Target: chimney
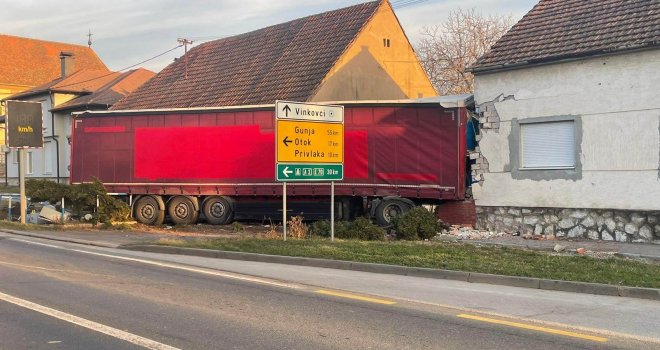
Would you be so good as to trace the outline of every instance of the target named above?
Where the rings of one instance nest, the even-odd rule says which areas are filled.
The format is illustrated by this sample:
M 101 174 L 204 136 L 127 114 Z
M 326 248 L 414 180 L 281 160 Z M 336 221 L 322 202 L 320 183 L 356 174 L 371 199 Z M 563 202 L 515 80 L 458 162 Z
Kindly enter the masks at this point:
M 64 78 L 68 76 L 73 73 L 74 69 L 74 57 L 73 59 L 74 54 L 71 52 L 66 52 L 62 51 L 61 53 L 60 51 L 61 71 L 61 78 Z

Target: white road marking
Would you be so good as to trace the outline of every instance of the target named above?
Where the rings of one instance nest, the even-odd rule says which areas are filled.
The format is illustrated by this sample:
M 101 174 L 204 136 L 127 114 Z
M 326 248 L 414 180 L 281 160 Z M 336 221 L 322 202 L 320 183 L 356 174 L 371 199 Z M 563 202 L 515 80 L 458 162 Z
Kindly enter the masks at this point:
M 107 275 L 96 273 L 97 272 L 92 273 L 81 271 L 60 269 L 48 268 L 37 266 L 20 264 L 12 263 L 0 260 L 1 265 L 13 266 L 21 268 L 29 269 L 34 270 L 39 270 L 55 272 L 73 273 L 76 274 L 89 275 L 97 277 L 101 276 L 102 277 L 115 277 L 111 275 Z
M 43 246 L 60 249 L 66 249 L 64 247 L 48 244 L 40 243 L 32 241 L 16 238 L 8 238 L 11 240 L 18 241 L 30 244 L 38 245 Z
M 180 350 L 180 349 L 149 339 L 111 327 L 92 321 L 41 305 L 22 299 L 9 295 L 0 292 L 0 300 L 2 300 L 18 306 L 50 316 L 73 324 L 129 342 L 143 347 L 148 349 L 159 350 Z
M 239 280 L 275 286 L 296 289 L 301 289 L 302 287 L 295 284 L 278 282 L 262 278 L 245 276 L 238 274 L 202 269 L 167 263 L 128 257 L 119 256 L 76 249 L 71 249 L 71 251 L 87 254 L 111 258 L 142 263 L 152 265 L 163 267 L 176 269 L 193 272 L 210 275 Z
M 26 243 L 78 252 L 80 253 L 99 256 L 116 259 L 135 262 L 162 267 L 175 269 L 198 273 L 226 278 L 250 282 L 286 288 L 293 289 L 302 289 L 302 287 L 296 284 L 286 283 L 274 281 L 268 279 L 241 275 L 239 274 L 197 268 L 174 264 L 121 256 L 76 249 L 71 249 L 59 246 L 46 244 L 15 238 L 10 238 L 10 239 Z

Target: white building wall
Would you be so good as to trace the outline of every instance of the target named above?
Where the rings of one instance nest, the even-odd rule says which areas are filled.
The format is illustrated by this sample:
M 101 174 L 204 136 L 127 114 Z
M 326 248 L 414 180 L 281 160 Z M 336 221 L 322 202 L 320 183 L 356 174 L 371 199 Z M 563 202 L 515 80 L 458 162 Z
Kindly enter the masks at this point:
M 482 154 L 488 162 L 488 170 L 481 185 L 474 184 L 474 196 L 478 206 L 497 206 L 660 210 L 660 99 L 657 91 L 660 84 L 660 50 L 654 50 L 494 73 L 477 76 L 475 80 L 475 99 L 478 106 L 493 100 L 499 119 L 499 128 L 484 130 L 479 146 Z M 527 179 L 514 178 L 511 167 L 512 161 L 511 143 L 516 141 L 512 134 L 514 120 L 555 116 L 574 116 L 582 121 L 578 137 L 580 152 L 577 159 L 581 165 L 577 179 L 557 179 L 552 170 L 542 173 L 541 178 Z

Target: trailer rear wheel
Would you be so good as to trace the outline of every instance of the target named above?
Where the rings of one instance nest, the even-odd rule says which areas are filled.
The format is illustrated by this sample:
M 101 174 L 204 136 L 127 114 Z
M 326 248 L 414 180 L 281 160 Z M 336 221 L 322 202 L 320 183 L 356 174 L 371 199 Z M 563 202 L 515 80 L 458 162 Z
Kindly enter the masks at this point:
M 151 196 L 143 196 L 136 202 L 134 216 L 137 221 L 143 224 L 150 225 L 162 225 L 164 220 L 165 215 L 164 210 L 161 210 L 157 199 Z
M 222 225 L 229 224 L 233 219 L 234 213 L 234 209 L 233 204 L 231 198 L 220 196 L 214 196 L 206 199 L 203 204 L 203 209 L 202 209 L 208 223 L 216 225 Z
M 401 200 L 391 199 L 387 199 L 380 202 L 376 208 L 375 215 L 376 221 L 379 225 L 384 227 L 392 224 L 393 219 L 402 215 L 406 212 L 411 209 L 411 205 Z
M 196 223 L 199 213 L 196 209 L 192 199 L 186 196 L 176 196 L 169 200 L 168 207 L 168 213 L 173 223 L 179 225 L 190 225 Z

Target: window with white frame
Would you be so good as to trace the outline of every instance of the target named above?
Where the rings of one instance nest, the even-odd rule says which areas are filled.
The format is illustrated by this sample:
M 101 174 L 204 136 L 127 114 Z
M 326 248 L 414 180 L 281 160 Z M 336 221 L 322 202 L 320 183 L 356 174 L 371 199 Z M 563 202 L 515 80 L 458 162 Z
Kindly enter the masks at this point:
M 26 152 L 26 164 L 25 168 L 26 170 L 26 174 L 33 174 L 33 153 L 31 152 Z
M 561 121 L 543 122 L 520 123 L 520 136 L 521 156 L 520 169 L 568 169 L 575 168 L 576 164 L 576 137 L 575 124 L 574 120 L 565 120 Z

